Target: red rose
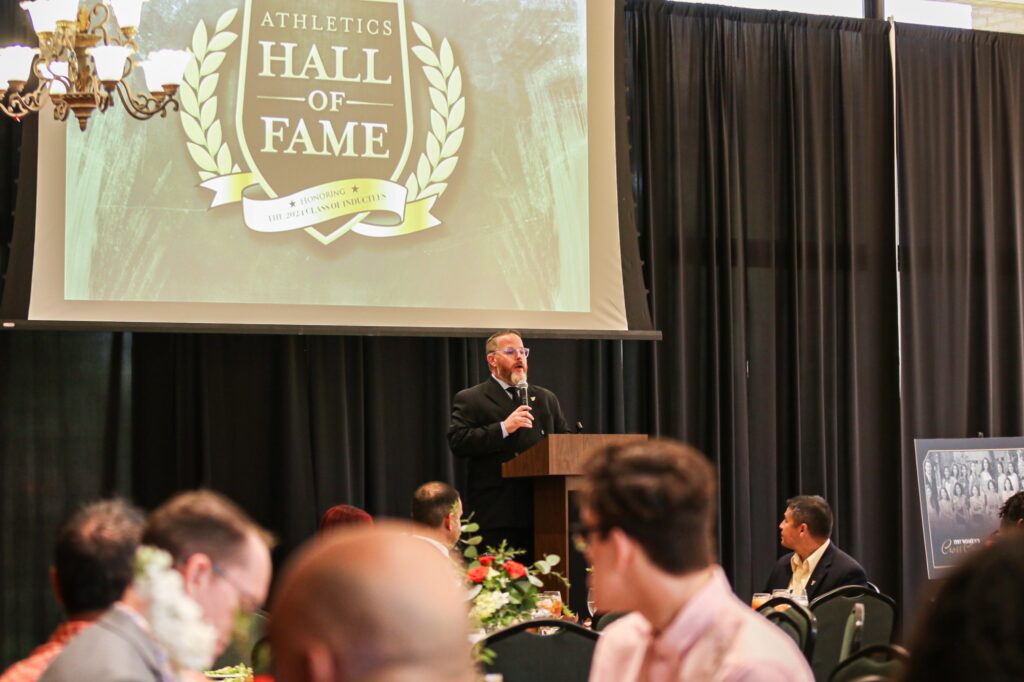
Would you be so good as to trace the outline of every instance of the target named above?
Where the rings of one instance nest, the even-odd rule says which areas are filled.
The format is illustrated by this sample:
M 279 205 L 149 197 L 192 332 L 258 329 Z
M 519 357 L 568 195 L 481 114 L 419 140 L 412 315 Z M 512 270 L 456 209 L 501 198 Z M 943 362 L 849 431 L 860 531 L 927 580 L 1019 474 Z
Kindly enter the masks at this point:
M 524 577 L 526 575 L 527 571 L 525 566 L 513 560 L 509 560 L 504 563 L 503 567 L 504 569 L 512 579 L 516 579 Z
M 487 566 L 475 566 L 467 570 L 467 579 L 474 583 L 482 583 L 488 575 L 489 569 Z
M 485 555 L 481 557 L 478 560 L 481 565 L 486 566 L 491 566 L 496 558 L 490 555 Z

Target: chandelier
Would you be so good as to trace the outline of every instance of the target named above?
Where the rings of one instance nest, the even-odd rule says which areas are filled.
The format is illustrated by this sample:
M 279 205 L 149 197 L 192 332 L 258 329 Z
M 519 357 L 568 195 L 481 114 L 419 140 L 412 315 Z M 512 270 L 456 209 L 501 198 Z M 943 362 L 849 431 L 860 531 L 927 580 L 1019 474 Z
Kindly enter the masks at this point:
M 29 13 L 38 41 L 38 48 L 19 45 L 0 47 L 0 111 L 16 120 L 40 110 L 49 98 L 56 121 L 64 121 L 73 112 L 81 130 L 85 130 L 93 110 L 105 112 L 117 97 L 131 116 L 142 121 L 158 114 L 165 117 L 168 107 L 178 110 L 175 94 L 191 55 L 186 50 L 161 50 L 150 53 L 146 61 L 138 61 L 137 35 L 143 0 L 109 0 L 79 7 L 79 0 L 25 0 L 20 6 Z M 134 92 L 127 81 L 137 66 L 143 69 L 146 92 Z M 35 86 L 25 91 L 34 76 Z

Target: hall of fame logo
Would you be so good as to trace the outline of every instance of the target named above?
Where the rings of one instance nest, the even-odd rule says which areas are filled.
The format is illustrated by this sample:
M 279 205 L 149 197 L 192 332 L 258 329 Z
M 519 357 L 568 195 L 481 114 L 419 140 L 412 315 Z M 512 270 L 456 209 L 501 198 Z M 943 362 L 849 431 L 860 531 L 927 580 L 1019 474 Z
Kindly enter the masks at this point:
M 425 27 L 406 18 L 404 0 L 345 0 L 330 4 L 331 14 L 324 14 L 325 3 L 297 0 L 284 5 L 278 0 L 245 0 L 239 34 L 232 30 L 238 17 L 238 8 L 223 13 L 211 29 L 201 20 L 193 32 L 190 61 L 181 88 L 181 122 L 203 187 L 214 192 L 210 208 L 241 202 L 245 225 L 258 232 L 277 233 L 301 229 L 325 245 L 350 232 L 373 237 L 390 237 L 414 233 L 442 224 L 431 212 L 456 169 L 464 133 L 465 102 L 461 72 L 447 38 L 437 43 Z M 245 168 L 235 162 L 219 115 L 218 94 L 222 67 L 237 46 L 238 80 L 233 128 Z M 425 86 L 429 95 L 430 112 L 413 112 L 411 88 Z M 418 59 L 421 74 L 410 75 L 410 52 Z M 406 26 L 411 26 L 417 43 L 409 48 Z M 426 129 L 417 140 L 414 128 Z

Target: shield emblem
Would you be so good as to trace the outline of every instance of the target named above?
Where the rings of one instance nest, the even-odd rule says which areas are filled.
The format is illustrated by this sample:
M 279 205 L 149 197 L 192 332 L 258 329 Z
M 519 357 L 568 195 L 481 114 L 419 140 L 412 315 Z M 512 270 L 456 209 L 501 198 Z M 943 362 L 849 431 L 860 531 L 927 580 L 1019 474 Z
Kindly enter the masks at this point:
M 341 0 L 331 3 L 313 0 L 294 0 L 283 13 L 279 1 L 245 0 L 235 125 L 241 151 L 261 187 L 271 197 L 284 197 L 322 184 L 357 178 L 397 181 L 407 162 L 413 134 L 404 0 Z M 306 227 L 306 231 L 325 244 L 331 242 L 360 222 L 368 214 L 358 213 L 334 221 Z

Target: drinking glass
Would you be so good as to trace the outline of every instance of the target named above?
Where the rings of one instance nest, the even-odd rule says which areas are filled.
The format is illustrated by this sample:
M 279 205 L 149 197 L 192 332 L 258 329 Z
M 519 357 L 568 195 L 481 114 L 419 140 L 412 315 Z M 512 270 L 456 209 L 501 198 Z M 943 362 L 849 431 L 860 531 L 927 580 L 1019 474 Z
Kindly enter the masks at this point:
M 596 601 L 593 588 L 589 588 L 587 595 L 587 607 L 590 614 L 591 618 L 593 618 L 595 614 L 597 609 L 596 605 Z
M 562 604 L 561 593 L 557 591 L 546 591 L 541 593 L 540 597 L 537 603 L 538 608 L 547 612 L 546 615 L 555 618 L 561 618 L 562 612 Z
M 752 608 L 757 611 L 761 606 L 772 598 L 772 595 L 768 593 L 755 593 L 752 598 Z

